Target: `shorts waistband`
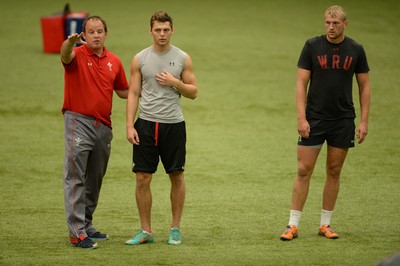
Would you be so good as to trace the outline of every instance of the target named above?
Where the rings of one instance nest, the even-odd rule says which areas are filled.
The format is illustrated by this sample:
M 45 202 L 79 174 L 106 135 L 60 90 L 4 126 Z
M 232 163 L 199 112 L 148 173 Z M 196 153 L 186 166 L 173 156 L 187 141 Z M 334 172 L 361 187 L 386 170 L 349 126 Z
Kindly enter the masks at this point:
M 137 120 L 140 120 L 147 123 L 152 124 L 167 125 L 174 125 L 178 124 L 185 123 L 185 120 L 177 122 L 172 123 L 168 123 L 157 121 L 149 120 L 138 117 Z

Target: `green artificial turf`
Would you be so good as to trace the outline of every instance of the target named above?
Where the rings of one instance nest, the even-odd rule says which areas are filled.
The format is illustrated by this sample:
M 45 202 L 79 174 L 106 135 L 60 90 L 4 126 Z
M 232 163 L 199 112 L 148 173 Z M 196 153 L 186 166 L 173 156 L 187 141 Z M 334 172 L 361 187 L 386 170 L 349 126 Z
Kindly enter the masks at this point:
M 94 216 L 95 227 L 110 235 L 111 240 L 100 242 L 97 250 L 81 250 L 70 246 L 64 212 L 62 177 L 64 148 L 62 107 L 63 99 L 63 68 L 58 54 L 43 54 L 40 18 L 62 10 L 66 2 L 50 0 L 4 0 L 0 4 L 0 120 L 0 265 L 226 265 L 373 265 L 379 260 L 400 252 L 399 202 L 400 98 L 399 1 L 388 1 L 261 1 L 254 0 L 156 1 L 69 1 L 72 11 L 83 11 L 103 16 L 108 23 L 109 35 L 105 45 L 122 59 L 127 77 L 132 56 L 153 43 L 149 31 L 149 18 L 157 10 L 167 10 L 175 21 L 172 43 L 191 54 L 200 94 L 196 100 L 182 99 L 188 134 L 186 175 L 187 195 L 182 225 L 183 245 L 171 246 L 166 244 L 171 216 L 169 197 L 170 182 L 161 165 L 152 182 L 153 199 L 152 222 L 155 239 L 154 244 L 126 247 L 125 243 L 140 227 L 134 194 L 135 179 L 131 169 L 132 148 L 125 138 L 125 101 L 115 97 L 112 116 L 114 137 L 108 171 L 104 180 L 99 204 Z M 363 44 L 368 56 L 372 94 L 369 133 L 365 142 L 350 151 L 342 173 L 342 184 L 331 225 L 342 236 L 337 240 L 328 240 L 317 235 L 325 173 L 325 147 L 321 154 L 312 179 L 309 196 L 303 213 L 298 239 L 288 242 L 279 241 L 279 237 L 288 222 L 292 185 L 296 170 L 296 151 L 297 129 L 294 92 L 297 60 L 306 39 L 324 33 L 323 14 L 327 6 L 340 3 L 348 10 L 350 22 L 346 34 Z M 355 82 L 354 95 L 356 110 L 359 115 L 357 87 Z

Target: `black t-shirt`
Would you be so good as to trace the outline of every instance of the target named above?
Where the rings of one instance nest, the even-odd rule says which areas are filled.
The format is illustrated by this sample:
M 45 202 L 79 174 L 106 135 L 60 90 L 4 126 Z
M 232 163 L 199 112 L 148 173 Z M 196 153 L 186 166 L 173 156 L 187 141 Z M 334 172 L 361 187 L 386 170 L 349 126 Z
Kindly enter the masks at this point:
M 348 37 L 338 44 L 329 43 L 324 34 L 307 40 L 303 48 L 297 66 L 303 69 L 310 70 L 311 74 L 310 83 L 308 91 L 306 113 L 307 119 L 315 118 L 326 120 L 333 120 L 343 118 L 355 118 L 355 113 L 352 95 L 352 86 L 354 73 L 365 73 L 369 72 L 369 68 L 365 52 L 363 47 L 355 41 Z

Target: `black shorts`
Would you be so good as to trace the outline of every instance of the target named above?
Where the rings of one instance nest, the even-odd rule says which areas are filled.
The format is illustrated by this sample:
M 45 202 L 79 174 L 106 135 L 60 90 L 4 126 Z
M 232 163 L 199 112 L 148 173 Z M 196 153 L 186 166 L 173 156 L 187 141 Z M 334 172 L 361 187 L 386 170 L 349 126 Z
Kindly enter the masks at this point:
M 333 120 L 328 120 L 312 119 L 308 120 L 310 127 L 310 135 L 308 139 L 299 136 L 298 141 L 298 145 L 305 146 L 320 146 L 326 141 L 328 145 L 333 147 L 340 148 L 350 148 L 355 146 L 354 140 L 355 132 L 355 126 L 353 118 L 343 118 L 345 119 Z
M 155 173 L 157 169 L 160 157 L 165 170 L 168 174 L 174 171 L 184 171 L 186 152 L 186 131 L 185 122 L 183 121 L 179 123 L 169 124 L 148 121 L 138 118 L 134 126 L 139 136 L 140 145 L 133 145 L 133 172 L 140 172 Z

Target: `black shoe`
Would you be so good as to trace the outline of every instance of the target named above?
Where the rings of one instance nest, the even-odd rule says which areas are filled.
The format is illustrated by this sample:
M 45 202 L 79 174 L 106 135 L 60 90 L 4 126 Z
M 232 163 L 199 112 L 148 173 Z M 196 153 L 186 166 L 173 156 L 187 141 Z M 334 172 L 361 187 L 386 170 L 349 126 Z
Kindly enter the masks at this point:
M 91 235 L 89 235 L 89 238 L 94 241 L 104 240 L 108 240 L 109 238 L 110 237 L 106 234 L 103 234 L 99 232 L 97 232 Z
M 97 248 L 97 243 L 93 242 L 89 237 L 82 236 L 78 238 L 72 237 L 70 237 L 70 242 L 72 246 L 77 247 L 83 248 L 86 249 L 93 249 Z

